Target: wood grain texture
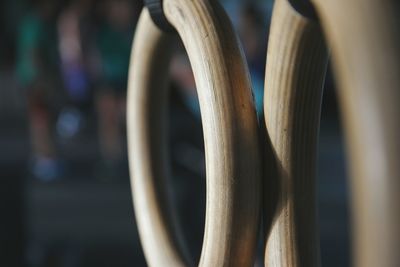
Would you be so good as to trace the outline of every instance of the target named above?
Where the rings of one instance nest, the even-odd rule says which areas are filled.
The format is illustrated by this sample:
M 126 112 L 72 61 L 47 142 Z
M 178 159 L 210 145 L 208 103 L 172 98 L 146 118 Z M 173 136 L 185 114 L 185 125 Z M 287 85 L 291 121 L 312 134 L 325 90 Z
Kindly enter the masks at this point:
M 171 48 L 175 41 L 173 36 L 165 34 L 154 25 L 147 10 L 143 10 L 138 23 L 131 58 L 128 89 L 127 118 L 128 132 L 128 143 L 131 177 L 131 182 L 137 223 L 142 244 L 148 264 L 152 266 L 186 266 L 189 261 L 189 257 L 183 249 L 183 243 L 176 226 L 167 197 L 167 186 L 165 177 L 168 172 L 168 167 L 166 163 L 167 144 L 166 127 L 168 68 L 171 55 Z
M 339 97 L 350 156 L 352 204 L 355 265 L 365 267 L 391 267 L 400 266 L 400 137 L 400 34 L 399 1 L 384 0 L 380 1 L 366 0 L 312 0 L 321 19 L 325 34 L 332 49 L 332 58 L 339 87 Z
M 316 214 L 316 160 L 322 93 L 328 58 L 326 46 L 318 23 L 303 16 L 294 9 L 287 0 L 276 0 L 274 5 L 267 57 L 264 103 L 265 122 L 269 139 L 266 159 L 267 169 L 265 177 L 264 194 L 264 211 L 266 242 L 265 259 L 265 266 L 302 266 L 307 267 L 320 265 L 319 254 L 319 239 Z
M 207 186 L 205 231 L 200 266 L 253 266 L 259 222 L 260 202 L 260 158 L 258 138 L 258 128 L 248 75 L 243 56 L 229 20 L 216 1 L 164 0 L 164 10 L 167 18 L 177 30 L 188 53 L 194 74 L 200 103 L 205 142 Z M 146 9 L 141 14 L 134 41 L 129 78 L 128 105 L 128 133 L 131 180 L 135 211 L 142 243 L 146 258 L 150 266 L 187 266 L 191 264 L 179 241 L 178 233 L 174 229 L 173 219 L 164 199 L 166 186 L 163 180 L 168 172 L 166 164 L 165 122 L 166 88 L 169 38 L 154 26 Z

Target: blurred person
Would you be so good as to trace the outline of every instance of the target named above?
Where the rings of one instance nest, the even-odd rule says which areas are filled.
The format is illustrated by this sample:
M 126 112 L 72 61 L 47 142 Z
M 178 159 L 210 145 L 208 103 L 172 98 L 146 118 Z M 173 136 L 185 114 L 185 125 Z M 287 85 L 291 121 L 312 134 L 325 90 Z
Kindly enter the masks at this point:
M 67 92 L 69 103 L 62 111 L 57 122 L 57 130 L 60 136 L 65 138 L 72 137 L 77 134 L 82 126 L 83 122 L 82 110 L 89 100 L 90 90 L 91 85 L 89 74 L 89 52 L 91 47 L 93 30 L 89 12 L 92 6 L 92 0 L 70 0 L 61 14 L 57 25 L 58 29 L 59 43 L 58 42 L 61 64 L 61 71 L 64 87 Z
M 247 3 L 240 10 L 238 25 L 239 36 L 241 40 L 249 68 L 255 102 L 256 108 L 259 115 L 263 114 L 264 77 L 265 73 L 265 63 L 267 43 L 267 38 L 268 34 L 266 30 L 267 26 L 267 22 L 263 19 L 265 16 L 260 8 L 253 3 Z
M 17 47 L 16 73 L 20 86 L 26 89 L 31 140 L 33 152 L 33 160 L 32 171 L 34 176 L 44 181 L 49 181 L 57 178 L 60 174 L 60 165 L 56 155 L 55 146 L 51 129 L 52 116 L 51 111 L 53 107 L 58 75 L 57 69 L 57 54 L 55 29 L 53 28 L 54 17 L 56 13 L 56 6 L 52 0 L 43 0 L 34 2 L 33 7 L 22 20 L 18 28 Z
M 96 41 L 99 58 L 100 67 L 97 80 L 96 105 L 98 117 L 98 121 L 100 148 L 102 159 L 102 175 L 106 175 L 110 177 L 115 176 L 119 165 L 123 159 L 123 143 L 121 127 L 121 122 L 125 121 L 127 81 L 130 55 L 134 29 L 135 17 L 135 7 L 131 1 L 125 0 L 108 0 L 103 3 L 103 12 L 104 20 L 98 30 Z

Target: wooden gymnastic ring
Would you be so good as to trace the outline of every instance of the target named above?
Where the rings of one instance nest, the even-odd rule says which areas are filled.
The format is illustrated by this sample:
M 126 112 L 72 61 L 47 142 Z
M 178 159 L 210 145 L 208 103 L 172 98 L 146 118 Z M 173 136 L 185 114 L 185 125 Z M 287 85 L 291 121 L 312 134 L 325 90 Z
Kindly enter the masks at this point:
M 265 120 L 268 138 L 268 147 L 266 161 L 266 172 L 264 186 L 264 215 L 266 248 L 265 249 L 265 266 L 310 267 L 319 266 L 319 247 L 316 202 L 316 164 L 322 93 L 328 58 L 328 54 L 321 29 L 318 23 L 314 18 L 303 15 L 291 5 L 289 0 L 276 0 L 274 5 L 269 38 L 264 98 L 264 108 Z
M 251 266 L 254 262 L 259 221 L 260 193 L 260 158 L 258 136 L 258 126 L 252 96 L 248 73 L 241 50 L 229 19 L 216 1 L 163 0 L 165 16 L 175 28 L 180 36 L 186 49 L 192 66 L 199 97 L 205 142 L 207 187 L 205 232 L 199 266 Z M 166 205 L 163 178 L 167 174 L 166 155 L 165 111 L 167 95 L 168 65 L 170 58 L 170 48 L 174 41 L 174 37 L 159 30 L 152 21 L 146 8 L 144 9 L 138 23 L 132 51 L 129 77 L 127 113 L 129 158 L 134 206 L 141 241 L 147 262 L 151 266 L 188 266 L 190 262 L 180 243 L 170 211 Z
M 315 181 L 316 151 L 323 80 L 327 56 L 323 40 L 325 34 L 328 45 L 331 49 L 334 71 L 337 79 L 339 99 L 350 156 L 351 188 L 355 264 L 362 267 L 382 266 L 387 267 L 400 266 L 400 193 L 400 137 L 400 104 L 400 37 L 398 11 L 395 1 L 351 0 L 311 0 L 320 19 L 322 28 L 316 22 L 309 19 L 291 6 L 288 0 L 276 0 L 274 9 L 269 41 L 264 105 L 270 148 L 264 205 L 266 242 L 265 266 L 320 266 L 316 221 Z
M 352 223 L 354 260 L 356 266 L 369 267 L 378 266 L 385 267 L 400 266 L 400 137 L 400 33 L 399 2 L 394 0 L 384 0 L 380 1 L 368 0 L 336 1 L 312 0 L 317 12 L 321 19 L 321 24 L 328 43 L 332 51 L 333 69 L 338 83 L 338 97 L 345 129 L 346 144 L 349 150 Z

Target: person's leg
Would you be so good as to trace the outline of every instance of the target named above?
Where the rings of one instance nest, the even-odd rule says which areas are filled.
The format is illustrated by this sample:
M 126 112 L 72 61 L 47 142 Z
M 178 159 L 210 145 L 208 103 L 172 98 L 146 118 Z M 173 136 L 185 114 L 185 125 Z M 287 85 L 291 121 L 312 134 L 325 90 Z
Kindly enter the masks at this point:
M 30 88 L 28 95 L 28 112 L 30 127 L 30 132 L 32 148 L 32 156 L 33 162 L 31 171 L 35 178 L 47 182 L 60 177 L 61 171 L 59 163 L 57 159 L 53 137 L 51 133 L 51 113 L 50 115 L 48 104 L 45 99 L 45 95 L 44 91 L 37 88 Z
M 48 111 L 47 105 L 45 103 L 43 94 L 40 90 L 36 89 L 32 89 L 28 96 L 28 109 L 30 125 L 31 140 L 33 149 L 34 157 L 54 157 L 54 148 L 52 144 L 52 140 L 50 132 L 50 115 Z
M 105 162 L 113 164 L 117 162 L 121 159 L 122 149 L 121 139 L 119 125 L 119 119 L 118 100 L 116 96 L 111 92 L 102 92 L 97 95 L 96 100 L 97 114 L 98 112 L 100 150 L 102 158 Z

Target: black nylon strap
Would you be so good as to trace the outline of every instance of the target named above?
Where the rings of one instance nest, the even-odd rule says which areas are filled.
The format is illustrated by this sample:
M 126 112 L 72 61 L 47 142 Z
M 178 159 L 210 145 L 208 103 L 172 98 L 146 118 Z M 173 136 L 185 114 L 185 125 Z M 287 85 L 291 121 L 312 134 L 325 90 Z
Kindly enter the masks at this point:
M 169 23 L 163 11 L 163 0 L 144 0 L 145 4 L 145 5 L 148 9 L 150 13 L 150 15 L 154 23 L 162 30 L 166 32 L 175 32 L 175 30 L 173 26 Z
M 311 19 L 318 20 L 318 18 L 315 10 L 314 7 L 310 1 L 311 0 L 289 0 L 289 1 L 294 8 L 300 13 L 304 16 L 305 16 Z

